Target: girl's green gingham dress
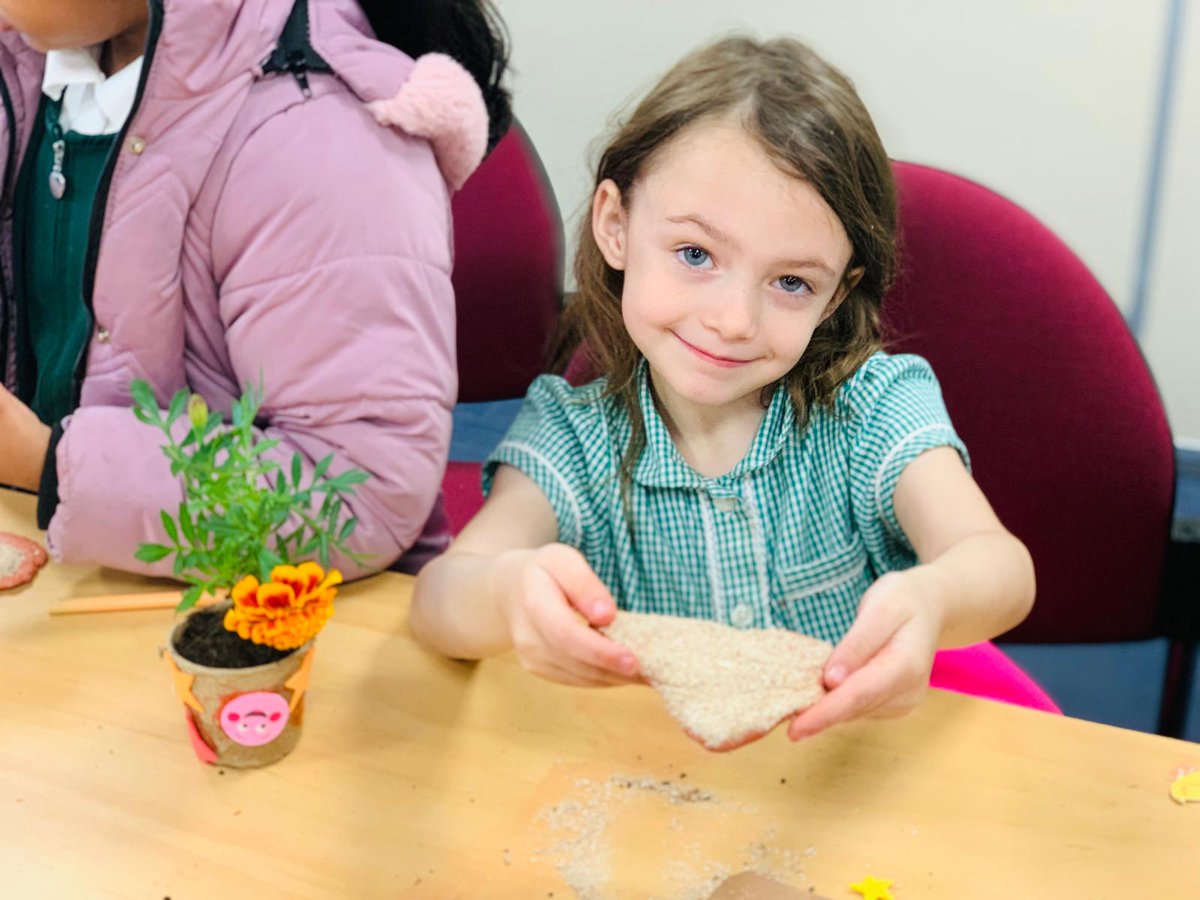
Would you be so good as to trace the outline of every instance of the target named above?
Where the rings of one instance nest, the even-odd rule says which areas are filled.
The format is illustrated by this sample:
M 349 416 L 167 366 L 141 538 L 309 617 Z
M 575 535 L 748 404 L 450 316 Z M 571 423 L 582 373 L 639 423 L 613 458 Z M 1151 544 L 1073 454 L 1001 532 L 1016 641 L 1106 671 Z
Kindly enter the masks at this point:
M 741 628 L 783 627 L 837 642 L 851 625 L 862 593 L 881 573 L 914 565 L 917 559 L 897 520 L 891 501 L 903 468 L 926 449 L 952 445 L 967 460 L 966 449 L 952 428 L 932 368 L 919 356 L 877 353 L 840 389 L 833 412 L 815 408 L 805 429 L 798 429 L 787 392 L 777 390 L 747 456 L 729 473 L 712 479 L 699 475 L 680 457 L 653 403 L 644 362 L 637 376 L 648 444 L 635 467 L 629 495 L 634 533 L 631 537 L 621 499 L 619 464 L 632 430 L 619 398 L 604 398 L 604 379 L 576 388 L 554 375 L 535 380 L 511 429 L 484 466 L 484 491 L 489 491 L 498 464 L 516 466 L 543 490 L 557 516 L 559 540 L 580 550 L 624 610 L 706 618 Z

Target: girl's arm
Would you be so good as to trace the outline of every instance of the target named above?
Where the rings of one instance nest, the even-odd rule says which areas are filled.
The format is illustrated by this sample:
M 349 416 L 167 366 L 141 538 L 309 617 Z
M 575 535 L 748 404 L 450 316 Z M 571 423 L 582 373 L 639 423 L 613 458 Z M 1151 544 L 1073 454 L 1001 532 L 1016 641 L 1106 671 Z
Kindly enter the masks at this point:
M 942 446 L 919 455 L 901 474 L 894 496 L 895 512 L 921 563 L 917 567 L 884 575 L 863 596 L 855 623 L 839 643 L 825 667 L 825 682 L 831 693 L 792 721 L 788 735 L 795 741 L 838 723 L 866 715 L 882 717 L 901 715 L 915 707 L 926 692 L 935 650 L 988 640 L 1021 622 L 1032 607 L 1035 586 L 1032 560 L 1023 544 L 1005 530 L 954 449 Z
M 917 552 L 921 565 L 909 572 L 928 581 L 928 590 L 940 619 L 938 648 L 958 647 L 990 639 L 1016 626 L 1029 614 L 1034 600 L 1035 582 L 1032 560 L 1025 546 L 1002 526 L 981 490 L 965 468 L 957 452 L 946 446 L 921 454 L 901 475 L 893 501 L 903 530 Z
M 9 485 L 31 491 L 37 491 L 41 482 L 43 466 L 50 441 L 51 429 L 40 421 L 30 408 L 0 384 L 0 485 Z
M 500 466 L 487 502 L 446 553 L 428 564 L 419 575 L 413 598 L 410 625 L 415 635 L 427 645 L 451 657 L 477 659 L 514 648 L 524 667 L 548 679 L 571 684 L 620 684 L 632 681 L 638 665 L 629 652 L 592 629 L 610 623 L 617 609 L 612 596 L 578 551 L 555 541 L 558 531 L 554 510 L 538 486 L 518 469 Z
M 362 565 L 333 553 L 332 561 L 349 579 L 389 565 L 418 540 L 435 503 L 448 451 L 456 379 L 449 195 L 428 143 L 382 127 L 345 91 L 319 94 L 263 121 L 246 140 L 222 148 L 193 214 L 197 236 L 188 230 L 183 266 L 186 270 L 211 268 L 212 294 L 193 297 L 200 349 L 174 347 L 184 334 L 155 334 L 150 325 L 134 332 L 146 345 L 130 351 L 121 371 L 139 372 L 139 359 L 160 360 L 182 354 L 187 376 L 216 409 L 226 405 L 225 392 L 262 385 L 265 436 L 281 441 L 273 454 L 288 469 L 294 452 L 302 455 L 306 482 L 319 459 L 334 454 L 330 475 L 357 466 L 372 476 L 347 502 L 347 511 L 360 521 L 347 545 L 369 559 Z M 63 560 L 169 576 L 171 563 L 141 564 L 133 555 L 140 542 L 165 542 L 157 510 L 177 508 L 183 491 L 161 450 L 161 434 L 133 419 L 128 397 L 112 389 L 125 375 L 116 375 L 101 388 L 84 388 L 85 405 L 68 418 L 55 453 L 58 506 L 47 532 L 52 554 Z M 170 398 L 166 373 L 155 380 L 164 405 Z M 292 88 L 280 79 L 262 90 Z

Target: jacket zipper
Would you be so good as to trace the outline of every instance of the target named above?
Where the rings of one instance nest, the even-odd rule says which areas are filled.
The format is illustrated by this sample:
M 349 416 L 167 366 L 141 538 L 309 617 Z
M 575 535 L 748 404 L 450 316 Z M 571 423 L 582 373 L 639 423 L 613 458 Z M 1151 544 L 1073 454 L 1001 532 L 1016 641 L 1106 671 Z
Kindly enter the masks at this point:
M 332 73 L 332 68 L 311 45 L 311 23 L 308 7 L 308 0 L 295 0 L 276 48 L 259 64 L 264 76 L 279 73 L 291 74 L 296 81 L 305 99 L 311 98 L 312 94 L 308 76 L 308 72 Z
M 0 262 L 0 385 L 15 389 L 15 349 L 10 346 L 10 340 L 15 331 L 16 305 L 3 264 Z M 17 150 L 16 117 L 11 95 L 6 80 L 0 77 L 0 95 L 2 99 L 8 128 L 8 149 L 3 176 L 2 197 L 5 214 L 11 202 L 10 181 L 15 165 L 15 157 Z M 9 383 L 8 373 L 11 366 L 14 373 L 13 383 Z M 14 358 L 10 359 L 10 350 Z
M 53 141 L 52 146 L 53 159 L 51 171 L 49 177 L 49 189 L 53 199 L 60 200 L 64 198 L 68 184 L 64 171 L 66 158 L 66 141 L 60 124 L 55 122 L 52 132 Z
M 163 25 L 164 11 L 164 0 L 149 0 L 149 21 L 145 54 L 133 105 L 111 148 L 93 202 L 89 226 L 89 237 L 83 272 L 83 299 L 90 319 L 89 332 L 95 321 L 94 300 L 95 277 L 101 237 L 113 175 L 129 130 L 140 106 Z M 91 341 L 84 343 L 77 355 L 74 367 L 73 406 L 78 408 L 81 398 L 87 348 Z
M 3 199 L 6 206 L 12 202 L 12 193 L 15 183 L 12 177 L 16 159 L 17 149 L 16 119 L 15 110 L 9 88 L 4 79 L 0 77 L 0 95 L 2 99 L 8 126 L 8 153 L 3 180 Z
M 94 199 L 89 228 L 89 241 L 84 267 L 83 299 L 93 326 L 95 277 L 107 203 L 114 171 L 130 127 L 140 106 L 163 25 L 165 0 L 148 0 L 150 14 L 145 55 L 133 106 L 112 147 Z M 332 72 L 332 68 L 311 46 L 307 0 L 296 0 L 288 25 L 303 25 L 304 40 L 301 46 L 286 49 L 279 61 L 274 59 L 284 47 L 280 46 L 264 63 L 262 72 L 286 71 L 293 75 L 306 97 L 311 95 L 307 72 Z M 87 344 L 78 353 L 75 363 L 74 405 L 78 408 L 82 392 Z M 299 17 L 295 24 L 291 17 Z
M 307 75 L 308 68 L 302 51 L 291 51 L 288 55 L 286 61 L 278 71 L 282 73 L 289 73 L 295 78 L 303 96 L 307 99 L 311 98 L 312 94 Z
M 15 167 L 15 159 L 19 152 L 16 142 L 15 110 L 11 108 L 11 98 L 5 86 L 4 95 L 6 110 L 10 116 L 9 165 L 10 171 L 5 173 L 5 213 L 10 214 L 16 201 L 17 190 L 23 179 L 29 177 L 36 163 L 36 153 L 30 152 L 34 137 L 40 138 L 40 130 L 44 128 L 39 93 L 39 102 L 30 114 L 34 119 L 30 129 L 30 140 L 24 149 L 20 165 Z M 13 265 L 13 283 L 9 285 L 6 278 L 2 278 L 9 308 L 12 312 L 11 320 L 7 320 L 3 347 L 5 352 L 11 349 L 13 358 L 6 361 L 6 368 L 11 365 L 14 373 L 13 386 L 18 393 L 22 391 L 20 360 L 17 350 L 22 329 L 22 309 L 19 301 L 21 292 L 19 259 L 23 253 L 23 237 L 13 232 L 11 246 Z

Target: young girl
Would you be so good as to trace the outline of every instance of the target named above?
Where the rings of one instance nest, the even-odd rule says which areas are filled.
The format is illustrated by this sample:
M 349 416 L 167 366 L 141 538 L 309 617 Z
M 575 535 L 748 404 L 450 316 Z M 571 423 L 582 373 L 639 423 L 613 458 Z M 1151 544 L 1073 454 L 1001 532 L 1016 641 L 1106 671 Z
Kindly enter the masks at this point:
M 1028 614 L 1035 585 L 1026 548 L 1002 527 L 964 465 L 967 453 L 950 425 L 933 372 L 921 358 L 880 353 L 879 305 L 893 270 L 896 212 L 890 163 L 851 82 L 803 45 L 785 38 L 761 44 L 741 38 L 721 41 L 684 59 L 646 96 L 603 153 L 577 256 L 578 293 L 566 315 L 603 377 L 577 388 L 550 375 L 535 382 L 511 431 L 485 466 L 486 504 L 446 554 L 421 573 L 411 623 L 417 636 L 448 655 L 475 659 L 513 647 L 527 669 L 569 684 L 609 685 L 638 680 L 637 659 L 596 631 L 622 609 L 708 618 L 740 628 L 782 626 L 838 643 L 824 671 L 829 694 L 790 723 L 792 740 L 860 715 L 897 715 L 915 706 L 926 689 L 935 650 L 980 641 L 1008 629 Z
M 182 494 L 154 435 L 130 413 L 130 381 L 147 378 L 162 403 L 185 385 L 225 411 L 249 382 L 265 388 L 264 427 L 286 459 L 298 450 L 311 464 L 332 452 L 335 468 L 362 467 L 372 476 L 349 505 L 360 522 L 351 547 L 382 568 L 407 551 L 404 564 L 413 569 L 449 539 L 435 501 L 447 454 L 456 379 L 449 197 L 481 159 L 489 142 L 508 125 L 507 97 L 498 85 L 505 54 L 482 0 L 209 0 L 0 0 L 0 92 L 3 96 L 0 171 L 4 171 L 0 329 L 0 482 L 39 492 L 39 518 L 54 556 L 132 569 L 138 543 L 161 540 L 158 509 L 177 506 Z M 472 73 L 442 54 L 412 59 L 438 48 L 462 58 Z M 344 558 L 336 564 L 353 575 L 362 570 Z

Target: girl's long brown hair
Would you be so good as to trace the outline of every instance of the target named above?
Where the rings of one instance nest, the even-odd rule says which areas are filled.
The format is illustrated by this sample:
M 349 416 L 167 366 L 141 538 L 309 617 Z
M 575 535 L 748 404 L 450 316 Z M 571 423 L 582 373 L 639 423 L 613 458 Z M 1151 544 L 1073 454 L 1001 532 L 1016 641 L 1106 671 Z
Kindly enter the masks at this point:
M 847 271 L 863 270 L 837 310 L 817 328 L 803 356 L 777 386 L 788 390 L 801 425 L 814 405 L 832 409 L 838 388 L 881 346 L 880 307 L 895 270 L 896 193 L 889 161 L 872 121 L 849 79 L 798 40 L 783 38 L 760 42 L 744 37 L 730 37 L 693 52 L 673 67 L 639 104 L 609 142 L 597 165 L 595 186 L 610 178 L 618 187 L 626 209 L 653 156 L 690 125 L 734 116 L 782 170 L 811 184 L 840 219 L 853 251 Z M 621 466 L 625 486 L 646 441 L 635 379 L 640 354 L 623 325 L 621 306 L 623 273 L 608 266 L 593 237 L 590 216 L 582 217 L 575 260 L 577 292 L 565 310 L 552 351 L 552 368 L 562 372 L 573 353 L 583 346 L 594 373 L 608 378 L 608 394 L 619 396 L 630 416 L 634 434 Z M 776 386 L 764 390 L 765 403 Z

